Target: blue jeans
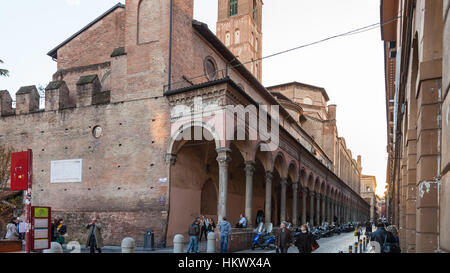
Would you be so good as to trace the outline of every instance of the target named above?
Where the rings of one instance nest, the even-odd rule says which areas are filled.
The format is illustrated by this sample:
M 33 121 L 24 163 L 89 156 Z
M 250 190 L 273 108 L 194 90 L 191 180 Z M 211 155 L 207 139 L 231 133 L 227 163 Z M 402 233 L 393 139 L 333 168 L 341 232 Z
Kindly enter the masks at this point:
M 198 240 L 199 240 L 198 236 L 190 236 L 190 241 L 188 247 L 186 251 L 188 253 L 192 252 L 191 251 L 191 249 L 193 253 L 197 253 L 198 249 Z
M 228 235 L 222 235 L 220 236 L 221 244 L 221 253 L 227 253 L 228 245 Z

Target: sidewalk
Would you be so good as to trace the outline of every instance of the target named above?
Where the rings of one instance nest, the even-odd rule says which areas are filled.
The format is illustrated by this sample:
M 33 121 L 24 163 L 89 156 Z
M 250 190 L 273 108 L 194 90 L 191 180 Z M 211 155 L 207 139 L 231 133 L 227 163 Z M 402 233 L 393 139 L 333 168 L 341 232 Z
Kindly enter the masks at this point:
M 134 249 L 134 253 L 156 253 L 160 254 L 169 253 L 173 253 L 173 247 L 160 249 L 162 248 L 160 248 L 153 251 L 152 251 L 145 249 L 142 247 L 137 247 Z M 65 246 L 64 244 L 63 249 L 64 253 L 90 253 L 90 249 L 85 246 L 86 245 L 81 245 L 79 251 L 72 247 L 72 249 L 68 249 L 66 244 Z M 122 253 L 122 250 L 120 246 L 104 246 L 102 249 L 102 253 Z M 200 241 L 198 247 L 198 252 L 201 253 L 206 253 L 207 247 L 207 241 L 205 240 Z M 185 244 L 185 249 L 183 250 L 186 250 L 188 244 Z

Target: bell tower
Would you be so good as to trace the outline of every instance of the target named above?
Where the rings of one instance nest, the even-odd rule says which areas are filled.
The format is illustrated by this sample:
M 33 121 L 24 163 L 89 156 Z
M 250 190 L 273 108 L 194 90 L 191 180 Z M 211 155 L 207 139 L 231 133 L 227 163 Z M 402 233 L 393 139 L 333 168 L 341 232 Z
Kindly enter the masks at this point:
M 262 8 L 263 4 L 262 0 L 218 0 L 218 9 L 217 36 L 243 64 L 245 63 L 262 58 Z M 262 80 L 262 61 L 255 61 L 244 66 L 261 82 Z

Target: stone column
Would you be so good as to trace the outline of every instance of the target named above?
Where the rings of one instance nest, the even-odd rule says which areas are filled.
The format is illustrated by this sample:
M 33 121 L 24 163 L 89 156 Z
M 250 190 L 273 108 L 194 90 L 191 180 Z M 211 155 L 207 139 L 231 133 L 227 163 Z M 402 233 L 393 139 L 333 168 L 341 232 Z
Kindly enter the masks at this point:
M 271 223 L 271 211 L 272 205 L 271 207 L 272 195 L 272 187 L 273 173 L 269 171 L 267 171 L 266 174 L 266 191 L 265 210 L 265 223 L 267 224 Z
M 349 222 L 353 222 L 352 209 L 352 207 L 350 203 L 348 206 L 348 216 Z
M 324 195 L 322 195 L 322 213 L 321 211 L 322 217 L 322 223 L 326 221 L 326 196 Z
M 307 192 L 306 188 L 302 188 L 302 224 L 306 224 L 307 220 L 306 215 L 306 207 L 307 201 L 306 203 Z
M 253 223 L 253 209 L 252 211 L 253 205 L 253 177 L 255 169 L 255 162 L 251 161 L 249 161 L 245 163 L 246 183 L 246 189 L 245 214 L 248 220 L 248 226 L 251 227 Z
M 336 204 L 336 209 L 337 223 L 340 223 L 340 204 L 338 200 Z
M 280 218 L 281 222 L 286 221 L 286 192 L 287 182 L 288 184 L 287 178 L 282 178 L 280 184 L 281 182 L 281 192 L 280 211 Z
M 335 202 L 336 201 L 332 200 L 331 205 L 331 223 L 335 222 L 334 221 L 335 211 Z
M 218 220 L 220 223 L 227 214 L 227 206 L 228 184 L 228 170 L 229 162 L 231 162 L 231 158 L 230 156 L 231 150 L 226 148 L 217 149 L 218 156 L 217 160 L 219 164 L 219 187 L 218 210 Z
M 338 210 L 338 224 L 342 223 L 341 222 L 341 206 L 339 201 L 337 208 Z
M 326 218 L 328 223 L 330 223 L 331 217 L 330 215 L 331 213 L 330 207 L 331 199 L 330 197 L 327 197 L 326 204 L 327 202 L 326 207 Z
M 314 226 L 314 199 L 315 193 L 311 191 L 310 194 L 310 225 Z
M 298 226 L 298 187 L 299 183 L 298 182 L 292 184 L 293 192 L 293 207 L 292 209 L 293 219 L 292 223 L 294 227 Z
M 320 219 L 320 208 L 321 194 L 317 193 L 316 196 L 316 225 L 320 225 L 321 224 Z

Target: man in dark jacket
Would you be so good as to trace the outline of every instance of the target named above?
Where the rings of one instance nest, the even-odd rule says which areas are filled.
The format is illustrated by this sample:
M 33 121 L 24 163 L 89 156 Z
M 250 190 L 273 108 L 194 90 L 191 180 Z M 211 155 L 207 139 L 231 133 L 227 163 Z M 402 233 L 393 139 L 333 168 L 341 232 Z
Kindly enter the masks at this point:
M 295 237 L 295 244 L 299 251 L 299 253 L 311 253 L 312 251 L 312 247 L 313 245 L 317 247 L 318 247 L 318 245 L 315 239 L 312 234 L 308 231 L 308 226 L 306 225 L 302 225 L 301 228 L 301 233 Z
M 366 231 L 367 233 L 371 233 L 372 231 L 372 224 L 370 220 L 369 219 L 366 223 Z
M 292 235 L 290 231 L 286 228 L 286 224 L 283 222 L 280 226 L 280 230 L 278 231 L 278 235 L 276 239 L 276 245 L 278 249 L 279 249 L 281 253 L 288 253 L 288 250 L 293 241 Z
M 394 243 L 395 245 L 395 239 L 392 234 L 388 232 L 385 228 L 384 224 L 381 222 L 380 221 L 377 225 L 377 230 L 371 234 L 370 239 L 370 240 L 374 242 L 378 242 L 381 248 L 381 253 L 385 253 L 384 252 L 385 241 L 387 243 Z
M 190 237 L 190 241 L 187 249 L 186 252 L 189 253 L 192 251 L 193 253 L 197 253 L 198 249 L 198 244 L 200 232 L 200 225 L 199 227 L 200 222 L 199 218 L 196 218 L 194 222 L 191 225 L 188 230 L 188 234 Z

